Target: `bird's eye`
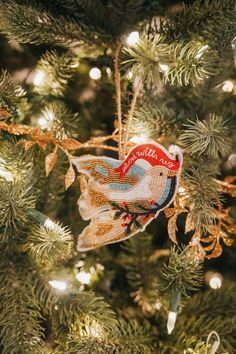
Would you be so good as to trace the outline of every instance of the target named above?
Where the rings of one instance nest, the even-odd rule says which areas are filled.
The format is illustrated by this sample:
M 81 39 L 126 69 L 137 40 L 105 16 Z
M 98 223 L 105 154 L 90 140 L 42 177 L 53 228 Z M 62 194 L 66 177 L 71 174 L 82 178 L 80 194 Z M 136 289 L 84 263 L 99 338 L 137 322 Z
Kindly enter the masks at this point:
M 163 174 L 163 172 L 160 172 L 160 176 L 164 175 Z

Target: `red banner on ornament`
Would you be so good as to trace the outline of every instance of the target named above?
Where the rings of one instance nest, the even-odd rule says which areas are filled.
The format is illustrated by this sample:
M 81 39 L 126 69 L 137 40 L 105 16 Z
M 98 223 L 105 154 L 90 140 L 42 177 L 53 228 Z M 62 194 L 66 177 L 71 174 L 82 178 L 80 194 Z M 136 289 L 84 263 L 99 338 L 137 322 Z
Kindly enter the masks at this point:
M 120 174 L 120 178 L 126 175 L 130 169 L 134 164 L 137 160 L 142 159 L 148 162 L 153 166 L 163 166 L 173 171 L 177 171 L 180 167 L 180 161 L 178 160 L 172 159 L 160 148 L 152 144 L 143 144 L 134 148 L 128 155 L 121 165 L 115 171 Z

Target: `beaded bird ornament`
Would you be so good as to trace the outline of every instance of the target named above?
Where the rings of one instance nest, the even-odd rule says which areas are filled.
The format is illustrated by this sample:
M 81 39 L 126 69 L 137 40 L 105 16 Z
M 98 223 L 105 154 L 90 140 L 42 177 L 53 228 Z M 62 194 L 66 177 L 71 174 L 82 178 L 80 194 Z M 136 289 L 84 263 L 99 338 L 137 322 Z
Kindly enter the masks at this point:
M 84 156 L 73 159 L 73 163 L 79 172 L 83 174 L 82 192 L 78 202 L 79 210 L 81 215 L 84 220 L 91 220 L 90 223 L 79 236 L 78 245 L 78 251 L 85 251 L 124 240 L 145 229 L 148 224 L 165 208 L 172 202 L 175 196 L 181 171 L 182 159 L 182 155 L 179 150 L 174 157 L 162 146 L 154 142 L 149 143 L 138 145 L 131 150 L 123 161 L 107 157 Z

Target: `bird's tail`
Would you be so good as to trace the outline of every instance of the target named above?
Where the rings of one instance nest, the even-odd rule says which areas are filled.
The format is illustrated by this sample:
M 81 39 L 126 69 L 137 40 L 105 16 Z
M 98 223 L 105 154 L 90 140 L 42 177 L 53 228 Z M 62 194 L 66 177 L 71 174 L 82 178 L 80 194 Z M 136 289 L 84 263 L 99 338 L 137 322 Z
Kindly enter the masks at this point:
M 106 245 L 122 241 L 129 238 L 137 233 L 138 228 L 134 225 L 132 232 L 127 234 L 126 230 L 125 222 L 122 218 L 114 219 L 114 212 L 111 210 L 100 213 L 93 218 L 92 218 L 90 223 L 83 231 L 79 236 L 77 247 L 78 251 L 84 252 L 96 248 Z M 139 230 L 142 231 L 143 227 Z

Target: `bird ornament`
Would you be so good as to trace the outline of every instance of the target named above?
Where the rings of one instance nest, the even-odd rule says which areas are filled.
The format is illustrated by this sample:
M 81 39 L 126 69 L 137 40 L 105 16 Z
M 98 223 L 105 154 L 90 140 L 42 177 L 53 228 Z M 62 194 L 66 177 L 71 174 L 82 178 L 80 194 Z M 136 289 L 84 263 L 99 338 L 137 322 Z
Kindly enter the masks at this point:
M 146 143 L 138 145 L 131 149 L 126 157 L 123 161 L 104 156 L 99 157 L 89 155 L 76 158 L 72 161 L 78 171 L 82 174 L 81 193 L 78 203 L 79 211 L 83 220 L 90 220 L 89 225 L 83 230 L 78 239 L 78 250 L 84 252 L 95 248 L 125 240 L 131 237 L 140 231 L 144 231 L 146 227 L 162 210 L 170 205 L 174 198 L 177 190 L 181 170 L 182 160 L 182 154 L 179 148 L 174 157 L 162 146 L 155 142 L 151 141 Z

